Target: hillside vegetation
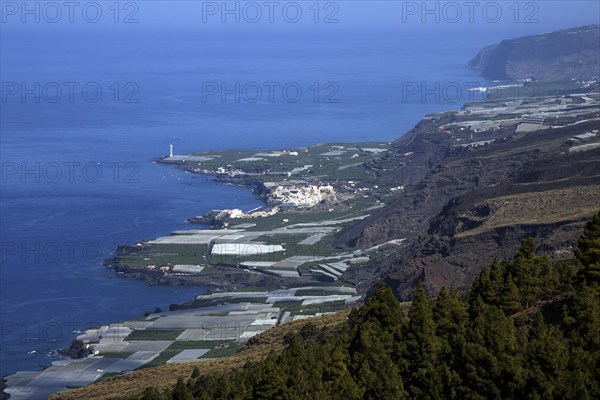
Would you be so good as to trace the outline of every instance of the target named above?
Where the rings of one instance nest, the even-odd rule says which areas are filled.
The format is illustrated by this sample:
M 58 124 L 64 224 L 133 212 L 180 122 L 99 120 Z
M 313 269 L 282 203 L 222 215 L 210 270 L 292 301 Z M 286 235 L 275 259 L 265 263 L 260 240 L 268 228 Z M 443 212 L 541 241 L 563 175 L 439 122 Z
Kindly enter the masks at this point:
M 151 386 L 142 393 L 142 399 L 314 399 L 334 398 L 355 399 L 506 399 L 515 398 L 538 399 L 600 399 L 600 211 L 588 223 L 578 242 L 575 261 L 557 264 L 546 255 L 535 255 L 536 243 L 531 239 L 525 240 L 512 261 L 496 261 L 483 269 L 470 290 L 463 294 L 443 289 L 435 299 L 428 296 L 421 284 L 416 290 L 407 316 L 390 289 L 380 285 L 363 307 L 353 310 L 341 330 L 322 331 L 311 322 L 285 336 L 286 347 L 281 353 L 273 352 L 263 360 L 250 362 L 242 367 L 220 373 L 203 373 L 196 368 L 189 379 L 179 378 L 174 387 L 162 392 Z

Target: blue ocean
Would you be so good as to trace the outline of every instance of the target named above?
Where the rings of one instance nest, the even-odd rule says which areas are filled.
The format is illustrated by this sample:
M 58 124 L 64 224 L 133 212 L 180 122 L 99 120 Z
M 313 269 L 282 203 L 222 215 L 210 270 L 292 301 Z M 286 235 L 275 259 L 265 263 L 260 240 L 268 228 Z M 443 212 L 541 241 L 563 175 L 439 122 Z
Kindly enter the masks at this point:
M 465 65 L 483 46 L 514 35 L 498 29 L 484 35 L 455 29 L 449 42 L 445 29 L 410 31 L 389 29 L 292 30 L 274 34 L 267 29 L 211 32 L 191 29 L 153 29 L 150 25 L 114 31 L 103 28 L 75 31 L 67 27 L 38 27 L 1 32 L 2 93 L 0 127 L 2 173 L 1 190 L 1 245 L 0 293 L 1 329 L 0 375 L 41 367 L 56 359 L 51 351 L 68 345 L 77 331 L 96 325 L 140 317 L 144 312 L 187 300 L 203 292 L 203 288 L 155 286 L 118 277 L 100 264 L 121 244 L 131 243 L 190 227 L 184 220 L 212 209 L 234 207 L 249 210 L 262 204 L 248 188 L 224 185 L 152 161 L 167 154 L 171 143 L 176 154 L 223 149 L 275 149 L 338 141 L 391 141 L 401 136 L 429 112 L 460 108 L 468 95 L 465 84 L 486 83 Z M 456 94 L 457 84 L 464 92 Z

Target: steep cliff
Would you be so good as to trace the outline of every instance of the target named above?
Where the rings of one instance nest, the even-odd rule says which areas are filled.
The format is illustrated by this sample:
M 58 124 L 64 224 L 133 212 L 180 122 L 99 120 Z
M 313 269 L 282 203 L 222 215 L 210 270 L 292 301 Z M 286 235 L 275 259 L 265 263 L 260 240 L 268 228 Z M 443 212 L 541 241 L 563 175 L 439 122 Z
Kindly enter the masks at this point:
M 559 258 L 572 256 L 571 247 L 585 220 L 600 208 L 600 117 L 598 92 L 584 95 L 558 96 L 503 103 L 471 104 L 461 111 L 429 116 L 403 137 L 394 143 L 394 148 L 380 163 L 387 165 L 395 162 L 397 167 L 384 173 L 381 181 L 404 185 L 404 190 L 393 201 L 370 217 L 341 231 L 337 237 L 337 242 L 359 247 L 367 247 L 393 239 L 405 238 L 404 246 L 387 258 L 379 261 L 372 271 L 381 271 L 400 297 L 408 297 L 417 282 L 423 282 L 432 293 L 444 285 L 467 288 L 480 269 L 497 257 L 510 257 L 524 238 L 532 235 L 541 244 L 541 248 Z M 544 122 L 531 124 L 529 118 L 537 115 Z
M 558 260 L 572 258 L 576 240 L 585 223 L 600 207 L 600 161 L 600 150 L 585 155 L 567 156 L 549 163 L 545 160 L 533 162 L 525 168 L 526 172 L 513 182 L 496 185 L 464 194 L 449 201 L 438 215 L 432 219 L 427 232 L 423 234 L 397 257 L 386 274 L 386 280 L 400 297 L 407 297 L 418 282 L 423 282 L 431 292 L 436 292 L 441 286 L 453 286 L 460 289 L 468 288 L 482 266 L 490 264 L 494 258 L 502 259 L 511 257 L 525 237 L 533 237 L 540 246 L 539 250 L 547 253 Z
M 470 62 L 469 66 L 480 71 L 485 78 L 492 80 L 520 80 L 530 78 L 555 81 L 559 80 L 586 79 L 599 76 L 600 36 L 600 25 L 591 25 L 582 27 L 514 39 L 505 40 L 498 44 L 486 47 Z

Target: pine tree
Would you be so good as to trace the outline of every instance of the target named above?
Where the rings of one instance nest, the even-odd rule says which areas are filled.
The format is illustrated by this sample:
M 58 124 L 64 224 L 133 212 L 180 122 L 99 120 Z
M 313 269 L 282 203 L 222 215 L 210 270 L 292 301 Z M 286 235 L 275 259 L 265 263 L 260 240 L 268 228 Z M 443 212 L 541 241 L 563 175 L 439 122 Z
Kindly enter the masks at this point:
M 597 366 L 597 361 L 594 361 L 594 357 L 588 352 L 579 347 L 571 346 L 567 365 L 563 373 L 562 378 L 554 389 L 554 398 L 561 399 L 579 399 L 594 400 L 600 398 L 600 391 L 599 387 L 600 383 Z
M 465 397 L 460 388 L 462 384 L 461 372 L 464 368 L 465 361 L 466 341 L 466 334 L 469 316 L 465 302 L 461 301 L 455 292 L 449 292 L 443 287 L 439 293 L 434 306 L 433 313 L 436 324 L 436 334 L 440 340 L 440 353 L 439 360 L 436 370 L 442 382 L 442 397 L 446 399 L 460 399 Z
M 289 344 L 287 349 L 285 349 L 277 361 L 277 365 L 280 366 L 282 375 L 286 380 L 284 387 L 285 398 L 307 398 L 314 397 L 314 394 L 322 392 L 322 365 L 324 360 L 315 360 L 315 356 L 320 350 L 304 340 L 299 333 L 293 332 L 286 337 L 286 340 Z
M 194 398 L 192 392 L 182 377 L 179 377 L 176 384 L 172 394 L 172 400 L 193 400 Z
M 358 332 L 353 344 L 352 361 L 353 376 L 356 382 L 362 391 L 361 398 L 366 399 L 402 399 L 407 398 L 403 385 L 401 374 L 398 365 L 393 362 L 388 350 L 389 346 L 385 341 L 385 336 L 381 334 L 381 330 L 374 321 L 369 321 L 362 325 Z
M 558 275 L 558 283 L 556 291 L 562 294 L 572 294 L 575 290 L 578 283 L 578 277 L 580 274 L 580 270 L 581 268 L 579 264 L 576 260 L 569 260 L 569 261 L 562 263 L 558 269 L 557 267 Z
M 270 354 L 263 363 L 259 364 L 258 373 L 256 376 L 256 380 L 253 386 L 253 391 L 252 398 L 265 400 L 276 399 L 285 399 L 286 375 L 277 362 L 278 357 L 274 354 Z
M 163 397 L 159 391 L 156 388 L 152 387 L 147 387 L 143 392 L 141 396 L 141 400 L 159 400 L 163 399 Z
M 406 358 L 409 362 L 407 374 L 407 390 L 413 398 L 442 398 L 441 377 L 434 371 L 439 359 L 440 341 L 436 336 L 436 331 L 431 300 L 427 295 L 422 284 L 419 284 L 414 294 L 409 314 L 409 321 L 406 331 Z
M 570 334 L 572 342 L 585 350 L 595 354 L 600 354 L 600 298 L 597 291 L 584 284 L 578 290 L 574 296 L 571 304 L 566 308 L 564 322 Z
M 469 302 L 472 306 L 478 296 L 482 301 L 488 298 L 489 294 L 489 288 L 491 284 L 490 275 L 490 267 L 484 266 L 480 272 L 480 273 L 475 279 L 469 291 Z M 494 263 L 498 262 L 494 258 Z
M 218 376 L 215 374 L 211 374 L 207 375 L 203 375 L 197 378 L 193 379 L 193 385 L 191 389 L 192 395 L 197 399 L 202 399 L 202 400 L 215 398 L 216 390 L 219 384 L 218 381 Z
M 391 289 L 380 283 L 375 292 L 359 310 L 353 310 L 349 318 L 349 325 L 352 337 L 357 339 L 357 330 L 363 325 L 368 322 L 372 322 L 378 327 L 379 333 L 382 337 L 382 342 L 385 347 L 385 351 L 392 357 L 393 361 L 399 364 L 402 370 L 403 361 L 401 357 L 403 351 L 402 344 L 402 331 L 406 323 L 406 319 L 398 301 L 395 297 Z M 354 343 L 350 342 L 350 351 L 352 354 Z
M 323 378 L 325 385 L 325 389 L 328 398 L 336 398 L 348 400 L 360 399 L 362 391 L 353 379 L 349 371 L 350 361 L 350 357 L 342 343 L 335 343 L 331 348 L 327 348 L 325 352 L 327 360 L 323 373 Z
M 357 310 L 354 310 L 349 319 L 350 329 L 354 328 L 359 325 L 369 321 L 375 322 L 380 326 L 382 330 L 396 336 L 400 335 L 402 328 L 406 321 L 399 303 L 390 288 L 386 287 L 380 282 L 375 290 L 374 295 L 369 298 L 363 307 Z
M 508 276 L 511 276 L 508 270 L 510 266 L 508 263 L 495 259 L 489 267 L 488 278 L 488 283 L 485 288 L 485 290 L 481 294 L 481 298 L 484 303 L 488 305 L 498 306 L 502 300 L 502 296 L 506 290 L 506 281 Z
M 552 299 L 555 295 L 569 291 L 569 279 L 567 279 L 566 285 L 562 286 L 560 271 L 549 256 L 545 255 L 540 258 L 541 272 L 542 276 L 541 283 L 541 295 L 543 299 Z
M 389 398 L 400 399 L 406 397 L 401 376 L 402 363 L 400 362 L 402 337 L 402 330 L 405 324 L 405 318 L 398 301 L 393 294 L 391 290 L 380 283 L 374 293 L 360 310 L 352 313 L 349 322 L 352 337 L 349 347 L 353 378 L 362 391 L 361 398 Z
M 503 311 L 507 316 L 513 314 L 518 311 L 522 308 L 522 304 L 520 302 L 521 295 L 519 289 L 516 284 L 515 284 L 511 275 L 507 275 L 503 286 L 502 287 L 500 295 L 498 299 L 497 304 Z
M 473 325 L 468 334 L 469 341 L 466 354 L 467 360 L 465 369 L 466 375 L 465 382 L 471 390 L 486 398 L 513 398 L 523 383 L 522 359 L 517 350 L 518 339 L 514 325 L 511 319 L 506 317 L 501 309 L 494 306 L 489 306 L 484 313 L 473 321 Z
M 527 380 L 524 391 L 528 398 L 540 398 L 547 399 L 559 397 L 556 388 L 564 378 L 563 375 L 566 370 L 569 358 L 569 352 L 568 345 L 562 334 L 558 329 L 549 327 L 545 323 L 541 313 L 537 312 L 529 329 L 526 353 Z
M 512 263 L 509 264 L 508 270 L 520 294 L 516 300 L 522 303 L 527 308 L 537 300 L 540 296 L 542 291 L 541 284 L 541 260 L 535 254 L 535 250 L 537 246 L 533 238 L 527 238 L 522 242 L 519 250 Z
M 490 284 L 486 296 L 482 298 L 487 304 L 494 305 L 498 305 L 504 289 L 506 277 L 509 272 L 507 270 L 509 266 L 507 263 L 499 261 L 495 259 L 490 267 Z
M 583 267 L 581 273 L 583 282 L 584 280 L 588 286 L 597 289 L 600 285 L 600 211 L 595 214 L 592 220 L 587 223 L 583 233 L 578 240 L 578 246 L 575 251 L 575 255 Z

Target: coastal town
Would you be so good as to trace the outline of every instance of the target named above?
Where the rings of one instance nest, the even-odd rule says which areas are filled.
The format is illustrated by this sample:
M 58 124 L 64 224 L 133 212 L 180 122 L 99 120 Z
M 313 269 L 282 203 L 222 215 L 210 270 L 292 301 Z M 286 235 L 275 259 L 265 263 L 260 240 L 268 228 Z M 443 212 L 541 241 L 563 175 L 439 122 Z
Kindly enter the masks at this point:
M 248 185 L 265 203 L 264 207 L 248 211 L 233 209 L 214 210 L 204 215 L 190 218 L 189 222 L 212 228 L 173 232 L 170 236 L 122 247 L 109 265 L 121 273 L 156 282 L 203 284 L 217 290 L 229 279 L 239 286 L 281 285 L 344 281 L 348 284 L 358 283 L 347 280 L 347 271 L 353 270 L 402 246 L 402 238 L 371 247 L 349 250 L 333 245 L 334 237 L 344 228 L 369 217 L 397 196 L 401 196 L 406 185 L 427 173 L 420 164 L 414 162 L 415 150 L 397 150 L 389 143 L 353 143 L 332 143 L 295 149 L 268 151 L 235 151 L 207 152 L 183 156 L 171 154 L 161 160 L 193 173 L 212 176 L 219 183 Z M 548 95 L 524 99 L 506 99 L 466 104 L 461 110 L 425 116 L 424 120 L 448 137 L 452 151 L 458 154 L 484 151 L 492 146 L 543 130 L 557 130 L 573 124 L 580 126 L 596 110 L 600 102 L 597 94 Z M 572 153 L 592 150 L 600 146 L 598 131 L 593 130 L 566 138 L 564 151 Z M 388 166 L 399 165 L 400 179 L 382 179 Z

